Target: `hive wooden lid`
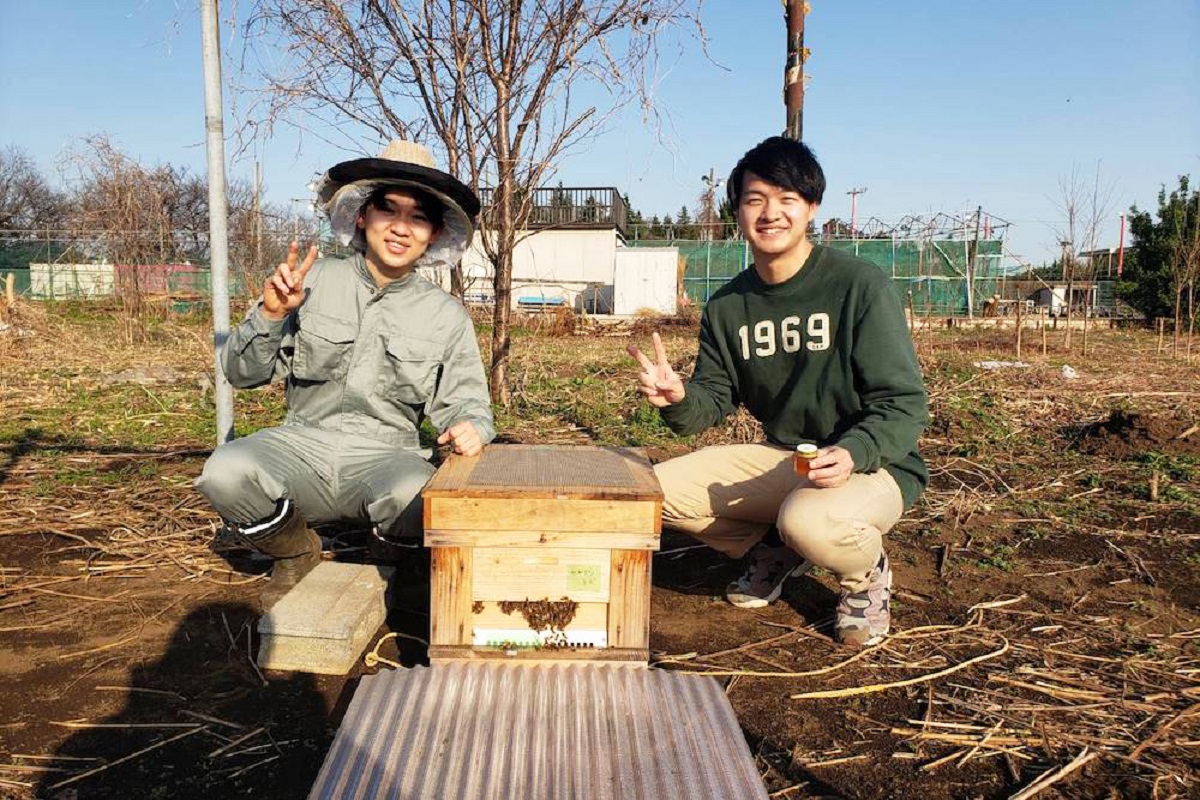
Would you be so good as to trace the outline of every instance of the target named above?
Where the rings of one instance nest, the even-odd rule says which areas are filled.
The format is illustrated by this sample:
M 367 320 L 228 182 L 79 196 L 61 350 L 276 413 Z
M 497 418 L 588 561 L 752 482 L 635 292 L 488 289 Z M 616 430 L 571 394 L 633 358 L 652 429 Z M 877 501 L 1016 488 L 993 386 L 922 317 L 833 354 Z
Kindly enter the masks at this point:
M 662 491 L 648 459 L 641 449 L 591 446 L 528 445 L 492 445 L 487 446 L 481 455 L 469 458 L 451 454 L 422 492 L 425 498 L 484 497 L 638 500 L 662 501 Z

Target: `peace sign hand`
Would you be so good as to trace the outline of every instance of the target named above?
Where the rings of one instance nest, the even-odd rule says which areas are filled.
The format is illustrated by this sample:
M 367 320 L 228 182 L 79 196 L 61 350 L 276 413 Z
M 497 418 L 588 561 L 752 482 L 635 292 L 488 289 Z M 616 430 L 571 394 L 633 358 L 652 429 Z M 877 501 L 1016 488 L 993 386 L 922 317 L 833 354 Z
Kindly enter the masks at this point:
M 685 398 L 685 389 L 683 381 L 671 366 L 666 354 L 664 346 L 658 333 L 652 333 L 656 361 L 652 362 L 636 345 L 630 345 L 627 350 L 643 369 L 638 376 L 638 390 L 646 396 L 651 405 L 660 408 L 680 402 Z
M 299 256 L 299 244 L 294 240 L 290 246 L 286 260 L 280 264 L 271 277 L 264 283 L 262 311 L 267 318 L 274 321 L 280 321 L 302 304 L 305 298 L 303 287 L 304 278 L 316 260 L 318 251 L 315 245 L 310 247 L 302 263 L 297 267 Z

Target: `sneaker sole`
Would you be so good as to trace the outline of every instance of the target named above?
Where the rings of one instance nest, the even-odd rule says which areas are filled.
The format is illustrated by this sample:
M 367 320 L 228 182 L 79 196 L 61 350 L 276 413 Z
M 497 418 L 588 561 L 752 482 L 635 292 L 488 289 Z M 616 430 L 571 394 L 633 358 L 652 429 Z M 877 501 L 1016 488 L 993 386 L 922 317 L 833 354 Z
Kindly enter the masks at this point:
M 784 584 L 789 578 L 803 576 L 813 568 L 812 562 L 804 561 L 784 576 L 772 592 L 765 597 L 749 597 L 745 600 L 737 601 L 731 598 L 726 594 L 727 601 L 735 607 L 743 609 L 755 609 L 765 607 L 776 601 L 780 597 Z

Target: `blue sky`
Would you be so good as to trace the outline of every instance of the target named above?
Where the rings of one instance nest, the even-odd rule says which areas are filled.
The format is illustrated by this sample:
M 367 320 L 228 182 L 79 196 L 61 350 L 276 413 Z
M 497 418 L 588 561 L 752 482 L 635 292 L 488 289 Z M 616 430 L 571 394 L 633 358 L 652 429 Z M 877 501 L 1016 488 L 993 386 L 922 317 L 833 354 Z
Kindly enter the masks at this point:
M 813 0 L 806 26 L 810 81 L 805 104 L 805 137 L 823 163 L 830 184 L 819 218 L 850 216 L 849 188 L 867 186 L 859 201 L 859 216 L 895 220 L 907 213 L 961 212 L 978 206 L 1015 224 L 1008 238 L 1013 252 L 1035 262 L 1053 257 L 1062 213 L 1056 206 L 1059 180 L 1075 168 L 1090 182 L 1099 164 L 1101 183 L 1112 187 L 1112 212 L 1097 244 L 1116 245 L 1119 213 L 1133 204 L 1153 208 L 1159 187 L 1185 172 L 1200 177 L 1200 50 L 1193 45 L 1200 28 L 1200 3 L 1190 0 L 1056 2 L 1017 0 L 1004 4 L 935 0 Z M 196 0 L 127 0 L 39 2 L 0 0 L 0 146 L 23 146 L 55 180 L 63 153 L 84 135 L 104 133 L 143 164 L 169 163 L 204 172 L 203 84 Z M 643 128 L 639 112 L 625 111 L 612 131 L 564 162 L 557 177 L 568 185 L 617 185 L 648 216 L 694 206 L 710 167 L 723 176 L 750 145 L 783 129 L 782 82 L 784 27 L 779 0 L 710 0 L 703 5 L 709 57 L 692 41 L 667 46 L 659 73 L 658 108 L 670 116 L 667 145 Z M 230 164 L 231 174 L 249 177 L 255 157 L 263 160 L 268 198 L 278 203 L 301 197 L 311 175 L 354 153 L 284 133 Z M 227 56 L 236 55 L 240 44 L 223 28 Z M 364 139 L 362 153 L 376 149 Z

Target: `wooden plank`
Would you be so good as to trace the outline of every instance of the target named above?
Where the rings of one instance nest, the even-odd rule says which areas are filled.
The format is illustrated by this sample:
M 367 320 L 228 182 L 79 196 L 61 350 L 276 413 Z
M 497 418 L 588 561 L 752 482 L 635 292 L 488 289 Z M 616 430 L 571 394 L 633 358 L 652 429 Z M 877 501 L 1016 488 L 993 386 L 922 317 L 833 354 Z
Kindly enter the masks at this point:
M 451 453 L 441 464 L 433 477 L 426 486 L 426 490 L 431 489 L 456 492 L 467 484 L 471 473 L 481 460 L 481 456 L 468 457 Z
M 508 615 L 502 611 L 498 602 L 490 601 L 481 603 L 482 608 L 477 611 L 473 609 L 471 619 L 474 628 L 503 629 L 522 628 L 527 627 L 527 622 L 518 610 Z M 574 617 L 564 630 L 569 631 L 607 631 L 608 607 L 607 603 L 587 602 L 579 604 Z
M 473 550 L 464 548 L 439 548 L 431 551 L 431 645 L 452 645 L 471 644 L 471 594 Z
M 435 646 L 431 645 L 428 652 L 431 663 L 443 663 L 451 661 L 482 660 L 518 661 L 530 665 L 560 663 L 564 661 L 593 661 L 609 663 L 613 666 L 644 668 L 648 667 L 649 649 L 625 648 L 590 648 L 554 650 L 546 649 L 534 649 L 511 651 L 493 647 Z
M 424 541 L 426 547 L 509 547 L 590 548 L 659 550 L 661 538 L 659 532 L 607 531 L 497 530 L 454 530 L 426 529 Z
M 586 500 L 646 501 L 662 500 L 661 491 L 655 492 L 644 490 L 640 488 L 601 487 L 585 485 L 562 485 L 553 487 L 474 486 L 454 491 L 447 491 L 425 488 L 422 495 L 428 498 L 452 498 L 475 497 L 495 499 L 524 498 Z
M 575 500 L 567 499 L 538 499 L 449 498 L 427 497 L 425 503 L 429 511 L 426 529 L 479 531 L 490 530 L 529 530 L 531 520 L 536 520 L 541 528 L 558 531 L 639 531 L 658 533 L 661 527 L 660 515 L 654 501 Z
M 649 606 L 651 579 L 651 554 L 644 550 L 614 550 L 611 554 L 611 592 L 609 606 L 608 642 L 612 648 L 648 648 L 649 634 Z
M 555 548 L 474 548 L 474 578 L 468 601 L 513 601 L 569 598 L 578 602 L 608 602 L 610 591 L 609 577 L 611 560 L 610 551 L 605 549 Z M 432 551 L 436 553 L 448 548 L 439 548 Z M 619 551 L 648 553 L 649 551 Z

